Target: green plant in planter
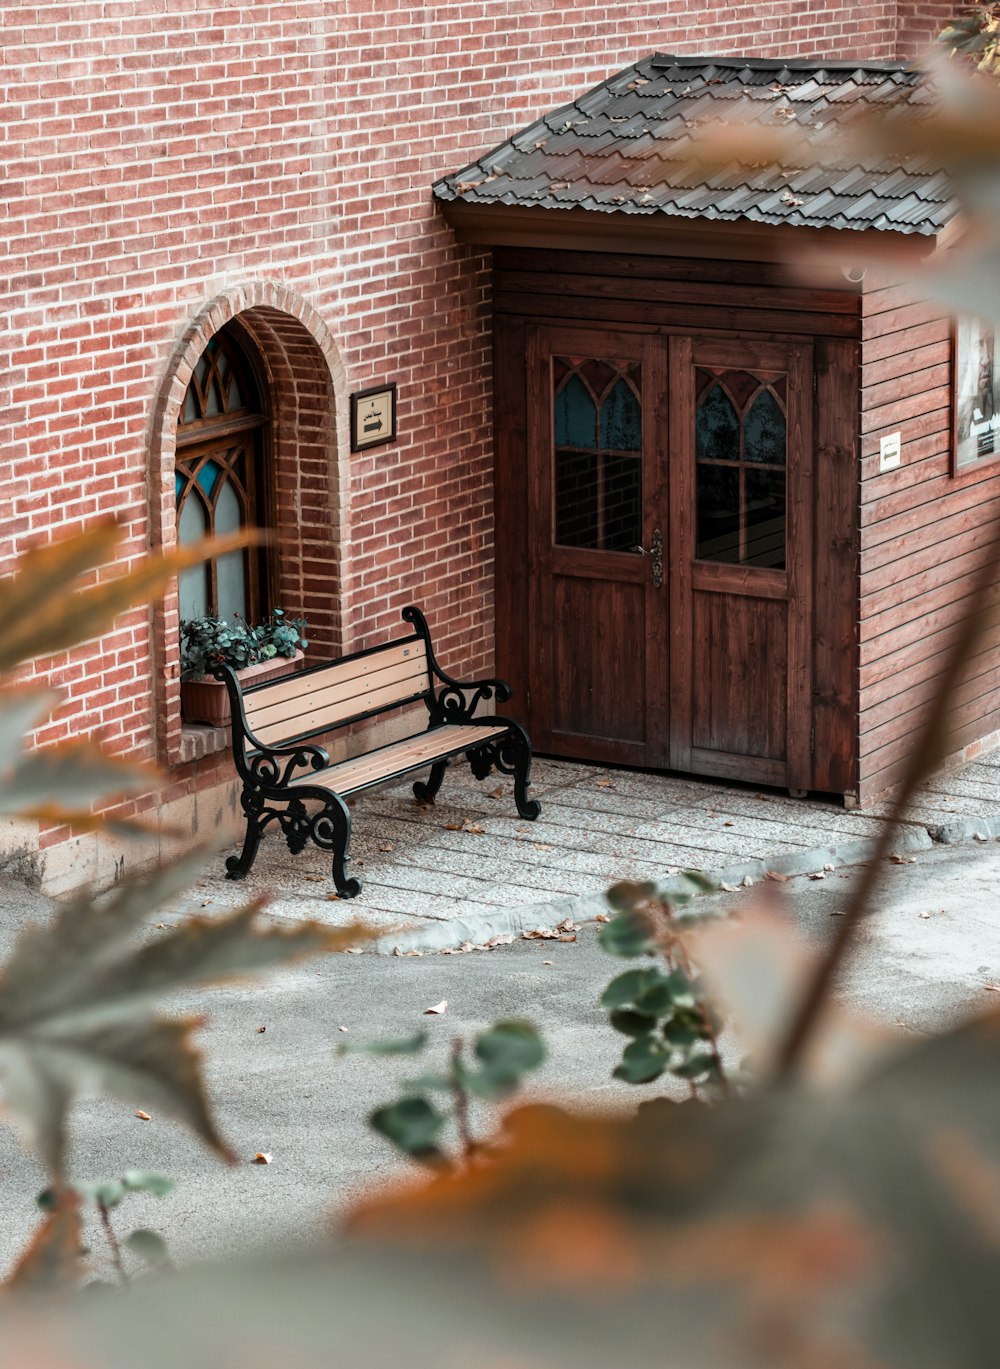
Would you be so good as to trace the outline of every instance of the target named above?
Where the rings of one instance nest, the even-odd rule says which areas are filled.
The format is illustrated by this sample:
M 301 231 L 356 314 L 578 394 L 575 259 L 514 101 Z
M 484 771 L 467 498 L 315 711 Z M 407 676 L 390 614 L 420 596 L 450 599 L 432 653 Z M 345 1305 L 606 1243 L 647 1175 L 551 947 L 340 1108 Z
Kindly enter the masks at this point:
M 305 650 L 309 646 L 304 634 L 307 625 L 304 619 L 287 617 L 282 609 L 276 607 L 265 620 L 253 627 L 235 613 L 231 622 L 210 616 L 181 621 L 181 680 L 196 680 L 207 674 L 215 663 L 225 663 L 237 670 L 280 656 L 292 658 L 298 650 Z

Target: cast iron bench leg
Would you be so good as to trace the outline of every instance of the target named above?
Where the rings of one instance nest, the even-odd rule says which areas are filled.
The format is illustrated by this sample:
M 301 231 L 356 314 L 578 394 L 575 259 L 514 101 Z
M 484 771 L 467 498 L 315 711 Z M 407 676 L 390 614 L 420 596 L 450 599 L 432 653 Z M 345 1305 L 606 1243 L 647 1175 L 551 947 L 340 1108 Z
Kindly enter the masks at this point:
M 241 804 L 247 820 L 246 834 L 242 851 L 239 856 L 229 856 L 226 861 L 226 878 L 234 880 L 243 879 L 250 870 L 254 862 L 260 842 L 260 827 L 259 816 L 261 804 L 258 798 L 244 790 L 241 796 Z
M 432 767 L 427 781 L 418 781 L 413 784 L 413 792 L 417 802 L 433 802 L 440 789 L 448 764 L 448 760 L 436 762 Z
M 351 835 L 351 817 L 349 809 L 343 799 L 335 793 L 329 793 L 329 804 L 324 816 L 330 823 L 330 843 L 333 854 L 332 867 L 333 877 L 337 892 L 343 898 L 353 898 L 360 892 L 361 886 L 359 879 L 346 877 L 346 866 Z

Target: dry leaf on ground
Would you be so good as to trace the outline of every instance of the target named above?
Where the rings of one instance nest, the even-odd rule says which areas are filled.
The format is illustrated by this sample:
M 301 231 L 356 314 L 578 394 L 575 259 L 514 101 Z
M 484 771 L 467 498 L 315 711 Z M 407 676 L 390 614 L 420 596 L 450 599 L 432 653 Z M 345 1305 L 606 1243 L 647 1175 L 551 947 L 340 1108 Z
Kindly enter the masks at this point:
M 151 1120 L 150 1114 L 140 1109 L 135 1109 L 135 1116 L 139 1119 L 147 1122 Z
M 253 1164 L 264 1165 L 270 1165 L 272 1162 L 272 1157 L 269 1153 L 257 1152 L 252 1162 Z
M 424 1015 L 442 1015 L 446 1012 L 448 1005 L 448 1000 L 442 1000 L 437 1004 L 432 1006 L 424 1010 Z

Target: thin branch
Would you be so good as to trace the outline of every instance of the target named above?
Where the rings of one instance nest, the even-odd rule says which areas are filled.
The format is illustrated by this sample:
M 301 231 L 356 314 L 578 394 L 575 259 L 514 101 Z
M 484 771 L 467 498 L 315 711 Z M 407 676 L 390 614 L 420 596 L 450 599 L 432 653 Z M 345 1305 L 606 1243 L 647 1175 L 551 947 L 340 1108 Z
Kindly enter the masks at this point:
M 462 1037 L 455 1037 L 452 1042 L 451 1057 L 452 1068 L 451 1075 L 451 1089 L 457 1126 L 461 1145 L 463 1158 L 469 1160 L 475 1152 L 476 1145 L 471 1133 L 469 1117 L 469 1102 L 468 1095 L 460 1081 L 459 1072 L 463 1047 Z
M 97 1206 L 104 1231 L 110 1247 L 114 1264 L 121 1284 L 125 1285 L 129 1283 L 129 1278 L 124 1266 L 118 1241 L 110 1219 L 109 1209 L 103 1201 L 98 1197 Z
M 997 569 L 1000 564 L 1000 517 L 996 515 L 987 554 L 975 578 L 971 607 L 948 655 L 946 666 L 921 735 L 910 756 L 904 778 L 895 797 L 887 821 L 853 891 L 849 906 L 796 1011 L 776 1060 L 776 1078 L 785 1080 L 797 1070 L 806 1046 L 819 1021 L 833 981 L 846 956 L 862 920 L 873 911 L 872 901 L 896 836 L 897 829 L 921 786 L 948 754 L 950 732 L 948 722 L 954 692 L 987 627 L 996 624 Z

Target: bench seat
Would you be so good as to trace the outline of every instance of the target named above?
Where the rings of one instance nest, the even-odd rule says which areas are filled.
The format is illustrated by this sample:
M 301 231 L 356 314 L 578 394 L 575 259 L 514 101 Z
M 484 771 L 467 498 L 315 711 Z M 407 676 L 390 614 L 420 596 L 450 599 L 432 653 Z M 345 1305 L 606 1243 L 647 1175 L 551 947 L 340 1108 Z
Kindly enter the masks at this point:
M 491 737 L 499 737 L 508 731 L 508 725 L 446 724 L 421 735 L 404 739 L 331 766 L 318 774 L 302 776 L 291 781 L 291 787 L 316 786 L 333 790 L 344 795 L 354 794 L 385 780 L 396 778 L 434 763 L 460 754 Z
M 541 807 L 528 793 L 532 749 L 525 731 L 511 718 L 476 713 L 482 703 L 509 699 L 511 687 L 499 679 L 462 683 L 442 671 L 435 658 L 427 625 L 419 608 L 404 608 L 402 618 L 414 626 L 410 636 L 244 690 L 236 673 L 225 663 L 213 666 L 213 674 L 226 683 L 231 705 L 234 764 L 242 781 L 241 804 L 247 823 L 241 855 L 227 858 L 227 877 L 242 879 L 252 867 L 264 828 L 277 822 L 293 854 L 310 842 L 332 853 L 333 880 L 340 897 L 354 897 L 361 884 L 346 874 L 352 820 L 346 796 L 429 767 L 428 779 L 413 783 L 413 793 L 419 801 L 433 802 L 449 764 L 463 753 L 480 781 L 493 770 L 514 776 L 514 802 L 519 816 L 534 821 Z M 334 764 L 315 739 L 401 709 L 416 719 L 411 735 Z

